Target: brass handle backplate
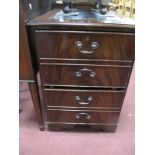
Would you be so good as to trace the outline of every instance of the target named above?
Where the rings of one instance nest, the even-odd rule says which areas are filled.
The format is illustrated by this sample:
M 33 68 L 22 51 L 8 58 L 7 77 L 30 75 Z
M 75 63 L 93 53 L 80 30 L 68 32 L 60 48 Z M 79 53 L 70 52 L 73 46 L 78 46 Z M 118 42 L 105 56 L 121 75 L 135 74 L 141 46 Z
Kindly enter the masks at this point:
M 91 115 L 87 113 L 82 112 L 77 114 L 76 115 L 76 119 L 80 119 L 83 115 L 86 119 L 90 119 L 92 116 Z
M 80 96 L 75 96 L 75 100 L 76 100 L 78 104 L 83 105 L 89 105 L 93 99 L 93 98 L 94 97 L 90 96 L 87 98 L 87 102 L 82 102 Z
M 98 48 L 99 45 L 98 42 L 92 42 L 91 45 L 91 50 L 90 51 L 88 50 L 82 50 L 83 46 L 82 42 L 81 41 L 77 41 L 76 43 L 75 41 L 75 46 L 78 50 L 79 48 L 80 53 L 86 54 L 90 54 L 95 52 L 94 51 Z
M 90 69 L 84 68 L 82 69 L 78 70 L 80 71 L 75 72 L 75 77 L 79 78 L 82 77 L 82 72 L 89 72 L 89 77 L 93 79 L 94 77 L 95 79 L 96 73 Z

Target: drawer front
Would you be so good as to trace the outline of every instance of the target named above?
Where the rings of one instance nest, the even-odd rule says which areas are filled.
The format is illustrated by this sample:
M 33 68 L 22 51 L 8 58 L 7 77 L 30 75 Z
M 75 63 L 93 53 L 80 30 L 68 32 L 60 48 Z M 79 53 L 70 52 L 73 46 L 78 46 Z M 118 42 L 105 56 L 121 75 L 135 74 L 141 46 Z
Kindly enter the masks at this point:
M 74 59 L 96 59 L 113 60 L 132 61 L 134 58 L 134 35 L 132 34 L 117 33 L 103 32 L 80 32 L 76 32 L 54 31 L 43 31 L 39 30 L 41 31 L 36 31 L 36 33 L 37 49 L 39 58 L 53 58 Z
M 91 66 L 84 65 L 86 66 L 81 65 L 77 65 L 55 64 L 46 64 L 46 63 L 40 65 L 40 68 L 42 80 L 44 84 L 61 85 L 67 85 L 72 86 L 70 85 L 79 86 L 85 86 L 112 87 L 125 87 L 127 80 L 131 70 L 131 67 L 126 67 L 118 66 L 120 67 L 112 66 Z
M 125 93 L 125 91 L 114 91 L 90 90 L 80 90 L 54 89 L 44 89 L 45 102 L 47 107 L 54 107 L 73 108 L 93 108 L 99 109 L 103 108 L 104 109 L 119 109 L 121 108 Z
M 83 124 L 79 123 L 64 123 L 52 122 L 48 122 L 48 129 L 52 131 L 63 131 L 61 130 L 68 131 L 91 131 L 95 132 L 93 131 L 111 132 L 115 132 L 116 130 L 117 124 L 111 124 L 105 125 L 100 123 L 99 125 L 99 123 L 97 124 L 92 123 L 91 125 L 91 123 L 87 124 L 81 123 Z
M 118 119 L 119 115 L 120 112 L 118 111 L 88 111 L 69 110 L 60 110 L 62 111 L 55 109 L 50 109 L 52 110 L 47 110 L 47 121 L 50 122 L 61 122 L 78 123 L 96 123 L 113 124 L 117 124 Z

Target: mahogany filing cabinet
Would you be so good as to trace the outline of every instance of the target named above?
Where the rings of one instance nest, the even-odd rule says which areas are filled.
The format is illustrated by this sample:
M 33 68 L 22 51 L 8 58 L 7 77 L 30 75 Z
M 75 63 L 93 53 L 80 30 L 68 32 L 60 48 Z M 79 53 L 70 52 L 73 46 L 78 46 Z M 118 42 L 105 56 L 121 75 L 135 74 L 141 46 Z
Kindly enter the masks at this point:
M 32 52 L 36 53 L 37 63 L 39 69 L 44 100 L 43 105 L 43 110 L 45 118 L 44 122 L 47 126 L 49 130 L 55 131 L 66 130 L 79 130 L 83 129 L 94 130 L 101 130 L 105 132 L 114 132 L 117 126 L 119 117 L 123 103 L 134 62 L 135 48 L 135 42 L 134 25 L 114 24 L 107 24 L 101 21 L 95 21 L 85 20 L 85 22 L 80 21 L 68 20 L 61 21 L 57 19 L 53 18 L 56 10 L 52 10 L 28 22 L 27 25 L 28 35 L 33 35 L 33 39 L 29 37 L 30 39 L 30 45 Z

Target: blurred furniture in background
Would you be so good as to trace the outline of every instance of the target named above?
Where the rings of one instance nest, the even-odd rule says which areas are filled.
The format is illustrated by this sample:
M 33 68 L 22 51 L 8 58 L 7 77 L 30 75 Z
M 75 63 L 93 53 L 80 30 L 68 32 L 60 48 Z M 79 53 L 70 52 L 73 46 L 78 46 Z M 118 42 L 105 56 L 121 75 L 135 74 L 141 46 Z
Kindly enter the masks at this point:
M 117 14 L 131 18 L 135 18 L 135 0 L 112 0 L 111 5 L 112 6 L 116 8 L 116 10 Z
M 27 82 L 29 86 L 29 88 L 31 95 L 33 101 L 34 107 L 39 125 L 40 130 L 43 130 L 44 128 L 42 115 L 41 108 L 39 93 L 37 81 L 37 74 L 38 70 L 36 66 L 35 54 L 30 53 L 29 47 L 27 34 L 25 24 L 26 21 L 35 17 L 43 13 L 49 9 L 50 4 L 48 0 L 41 1 L 41 0 L 35 1 L 37 0 L 27 0 L 29 1 L 23 0 L 19 0 L 19 78 L 20 82 Z M 21 108 L 20 111 L 22 110 Z

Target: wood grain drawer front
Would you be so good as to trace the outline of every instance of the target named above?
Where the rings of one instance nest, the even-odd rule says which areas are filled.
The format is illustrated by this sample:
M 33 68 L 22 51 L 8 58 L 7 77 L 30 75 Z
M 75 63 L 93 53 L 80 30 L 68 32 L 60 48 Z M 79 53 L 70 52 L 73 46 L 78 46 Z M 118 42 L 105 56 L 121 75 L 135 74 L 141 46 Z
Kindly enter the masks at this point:
M 101 32 L 76 32 L 54 31 L 41 31 L 41 30 L 36 32 L 37 44 L 37 48 L 38 54 L 40 58 L 55 58 L 76 59 L 98 59 L 111 60 L 115 60 L 132 61 L 134 58 L 134 35 L 132 34 L 119 33 Z
M 56 64 L 41 64 L 40 67 L 42 80 L 44 84 L 60 85 L 64 85 L 85 86 L 96 86 L 113 87 L 111 86 L 118 87 L 125 87 L 127 80 L 131 70 L 131 67 L 124 67 L 118 66 L 120 67 L 112 66 L 92 66 L 74 65 Z
M 119 109 L 121 108 L 125 93 L 125 91 L 111 91 L 93 90 L 72 90 L 54 89 L 46 89 L 44 90 L 45 102 L 47 107 L 54 107 L 73 108 L 91 108 L 102 109 L 100 108 L 107 109 Z
M 51 122 L 47 122 L 48 126 L 48 129 L 52 131 L 81 131 L 79 132 L 83 131 L 86 132 L 84 131 L 95 132 L 93 131 L 97 132 L 96 131 L 102 132 L 100 131 L 104 132 L 102 131 L 107 132 L 115 132 L 118 124 L 110 124 L 106 125 L 99 123 L 94 123 L 96 124 L 92 123 L 87 124 L 83 123 L 67 123 Z
M 119 115 L 120 112 L 118 111 L 86 111 L 70 110 L 71 111 L 65 110 L 60 110 L 62 111 L 55 109 L 50 109 L 52 110 L 47 110 L 47 121 L 50 122 L 61 122 L 78 123 L 96 123 L 113 124 L 117 124 L 118 119 Z

